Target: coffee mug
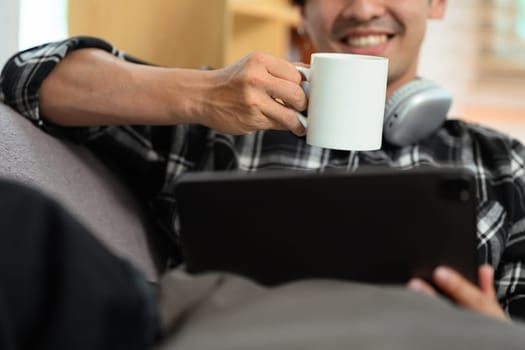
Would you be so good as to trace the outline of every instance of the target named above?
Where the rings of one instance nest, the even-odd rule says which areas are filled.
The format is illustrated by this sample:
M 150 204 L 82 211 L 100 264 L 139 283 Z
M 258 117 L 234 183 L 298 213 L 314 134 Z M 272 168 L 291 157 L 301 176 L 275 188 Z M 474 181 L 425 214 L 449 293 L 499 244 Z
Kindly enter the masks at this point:
M 296 67 L 304 76 L 306 80 L 302 86 L 309 99 L 307 117 L 297 112 L 297 117 L 307 130 L 307 143 L 311 145 L 326 148 L 344 150 L 376 150 L 381 148 L 388 68 L 388 59 L 382 57 L 335 53 L 316 53 L 312 55 L 310 68 Z

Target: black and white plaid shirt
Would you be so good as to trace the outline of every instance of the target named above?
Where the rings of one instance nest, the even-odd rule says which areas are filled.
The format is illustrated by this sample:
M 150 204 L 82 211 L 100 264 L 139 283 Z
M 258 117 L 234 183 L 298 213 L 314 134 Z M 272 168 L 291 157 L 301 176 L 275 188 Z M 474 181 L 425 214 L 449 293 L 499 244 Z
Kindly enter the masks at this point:
M 272 168 L 318 171 L 333 168 L 353 170 L 364 165 L 379 165 L 402 169 L 409 169 L 424 166 L 457 166 L 465 168 L 475 174 L 479 204 L 477 231 L 480 263 L 489 263 L 496 268 L 496 287 L 499 300 L 507 312 L 514 316 L 525 317 L 525 151 L 521 143 L 495 131 L 456 120 L 449 120 L 437 131 L 417 144 L 397 148 L 386 143 L 380 151 L 366 152 L 353 152 L 329 150 L 309 146 L 300 138 L 288 132 L 276 131 L 263 131 L 244 136 L 233 136 L 219 133 L 197 125 L 182 125 L 167 127 L 141 126 L 122 126 L 79 128 L 65 128 L 47 123 L 40 118 L 38 91 L 42 82 L 57 63 L 71 51 L 87 47 L 105 50 L 124 60 L 137 61 L 101 40 L 84 36 L 37 47 L 18 54 L 7 63 L 2 73 L 0 83 L 4 101 L 47 132 L 83 143 L 115 170 L 146 200 L 165 230 L 171 232 L 172 238 L 176 238 L 173 228 L 176 214 L 173 189 L 179 175 L 187 171 L 236 169 L 249 172 Z

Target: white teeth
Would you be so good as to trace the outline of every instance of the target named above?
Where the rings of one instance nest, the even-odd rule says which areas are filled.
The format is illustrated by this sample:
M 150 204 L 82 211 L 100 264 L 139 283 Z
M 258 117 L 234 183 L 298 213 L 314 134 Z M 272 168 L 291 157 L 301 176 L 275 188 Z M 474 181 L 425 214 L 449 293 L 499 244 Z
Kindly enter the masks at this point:
M 347 44 L 354 47 L 362 47 L 373 46 L 385 43 L 388 40 L 387 35 L 370 35 L 368 36 L 363 36 L 350 38 L 347 40 Z

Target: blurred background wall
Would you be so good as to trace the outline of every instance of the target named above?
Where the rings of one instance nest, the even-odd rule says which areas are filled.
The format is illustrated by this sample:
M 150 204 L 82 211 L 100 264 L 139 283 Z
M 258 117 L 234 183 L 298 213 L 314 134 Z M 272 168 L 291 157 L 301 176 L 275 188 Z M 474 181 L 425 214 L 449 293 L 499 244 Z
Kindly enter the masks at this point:
M 453 92 L 455 102 L 451 111 L 451 116 L 485 124 L 506 132 L 525 141 L 525 0 L 457 0 L 448 2 L 447 14 L 443 21 L 430 22 L 426 40 L 424 44 L 420 64 L 420 74 L 436 81 Z
M 2 0 L 0 3 L 0 66 L 4 64 L 8 57 L 18 49 L 19 45 L 19 11 L 20 7 L 19 0 Z
M 67 36 L 67 0 L 0 0 L 0 66 L 2 66 L 9 57 L 19 50 L 24 49 L 49 41 L 62 39 Z

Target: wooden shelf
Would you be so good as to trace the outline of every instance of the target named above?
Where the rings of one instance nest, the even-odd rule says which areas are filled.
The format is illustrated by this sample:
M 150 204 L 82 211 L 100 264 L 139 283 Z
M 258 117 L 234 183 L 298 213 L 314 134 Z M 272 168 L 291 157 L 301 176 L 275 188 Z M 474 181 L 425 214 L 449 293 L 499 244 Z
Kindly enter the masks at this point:
M 205 6 L 201 1 L 191 0 L 157 0 L 153 2 L 145 2 L 141 0 L 69 0 L 69 35 L 92 35 L 106 39 L 124 51 L 137 57 L 159 65 L 194 68 L 198 68 L 204 65 L 219 68 L 229 64 L 254 51 L 263 51 L 278 57 L 287 58 L 291 40 L 291 31 L 299 22 L 299 12 L 286 0 L 206 0 Z
M 299 23 L 300 19 L 299 12 L 282 3 L 264 3 L 256 1 L 230 1 L 230 10 L 236 15 L 248 16 L 273 21 L 279 21 L 285 24 L 296 27 Z

